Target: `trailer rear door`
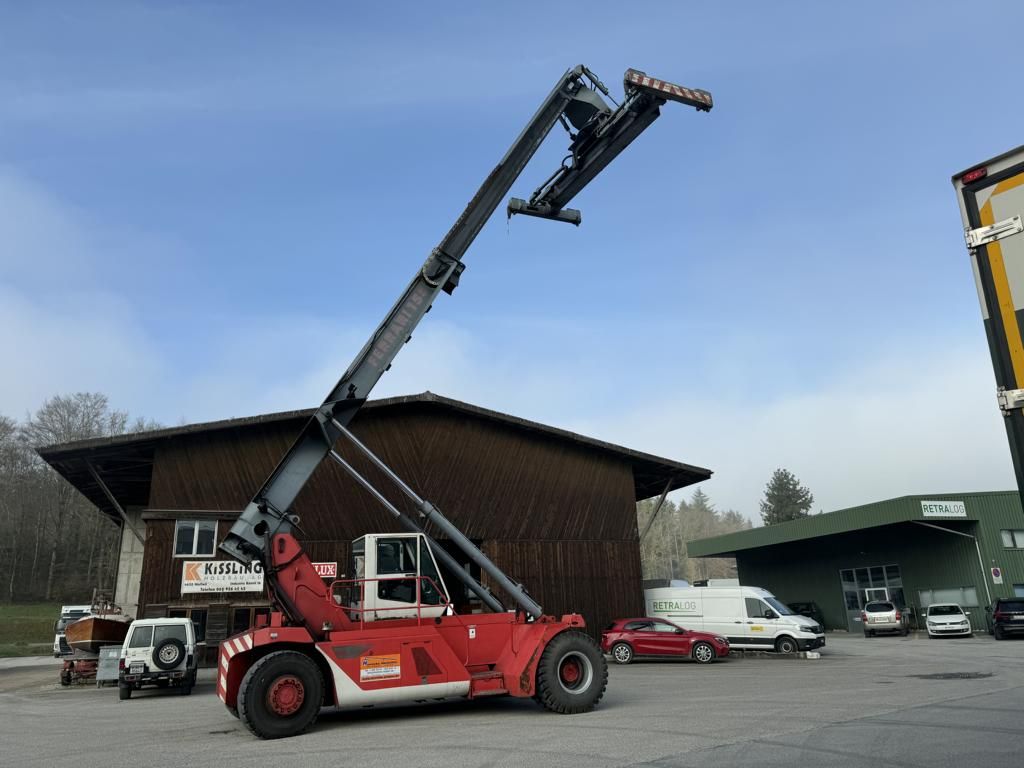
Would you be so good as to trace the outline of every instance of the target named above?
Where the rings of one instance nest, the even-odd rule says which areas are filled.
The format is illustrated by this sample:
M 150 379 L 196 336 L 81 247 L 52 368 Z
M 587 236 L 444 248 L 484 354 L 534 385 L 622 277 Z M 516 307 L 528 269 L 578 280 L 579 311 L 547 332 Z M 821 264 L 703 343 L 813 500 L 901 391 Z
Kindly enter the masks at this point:
M 954 176 L 953 183 L 956 189 L 996 379 L 998 404 L 1004 415 L 1019 490 L 1024 495 L 1024 348 L 1024 209 L 1024 147 L 1020 147 Z

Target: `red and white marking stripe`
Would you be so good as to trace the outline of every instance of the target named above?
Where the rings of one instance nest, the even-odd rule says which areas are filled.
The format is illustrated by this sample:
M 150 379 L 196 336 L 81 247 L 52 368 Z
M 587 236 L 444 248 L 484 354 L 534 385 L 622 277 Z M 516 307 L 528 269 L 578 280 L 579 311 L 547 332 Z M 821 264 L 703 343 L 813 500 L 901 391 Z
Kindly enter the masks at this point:
M 222 701 L 226 702 L 226 677 L 231 658 L 235 655 L 252 649 L 253 641 L 251 633 L 228 639 L 221 643 L 219 656 L 220 656 L 217 692 Z
M 706 92 L 687 88 L 653 78 L 631 70 L 627 77 L 628 81 L 636 85 L 654 89 L 680 97 L 689 99 L 707 104 L 711 103 L 710 95 Z

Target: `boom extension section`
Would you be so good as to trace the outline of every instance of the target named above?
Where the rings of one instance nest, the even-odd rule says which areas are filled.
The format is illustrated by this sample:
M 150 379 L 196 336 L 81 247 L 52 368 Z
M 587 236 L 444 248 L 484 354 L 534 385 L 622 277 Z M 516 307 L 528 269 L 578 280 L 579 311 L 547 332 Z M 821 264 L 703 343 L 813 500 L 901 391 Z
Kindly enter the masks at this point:
M 338 462 L 393 513 L 408 531 L 422 532 L 420 525 L 392 505 L 332 449 L 342 435 L 354 440 L 347 428 L 381 376 L 388 368 L 441 291 L 452 294 L 464 269 L 462 257 L 555 124 L 560 121 L 571 134 L 570 154 L 564 164 L 527 201 L 512 199 L 508 211 L 580 224 L 579 212 L 562 208 L 659 115 L 659 108 L 667 99 L 676 100 L 706 111 L 712 107 L 710 94 L 653 80 L 635 70 L 626 71 L 624 103 L 613 111 L 600 96 L 609 90 L 585 67 L 579 66 L 565 72 L 494 170 L 490 173 L 453 226 L 415 274 L 411 282 L 233 526 L 220 549 L 243 563 L 261 561 L 271 582 L 275 579 L 270 548 L 274 535 L 291 533 L 300 520 L 291 510 L 295 500 L 321 462 L 328 456 Z M 421 517 L 433 523 L 499 584 L 525 613 L 537 618 L 542 610 L 517 583 L 507 577 L 429 503 L 419 498 L 390 471 L 386 471 L 412 499 Z M 492 609 L 502 610 L 501 603 L 438 546 L 431 547 L 442 562 Z M 303 616 L 291 616 L 294 621 L 303 622 Z
M 510 199 L 507 215 L 522 214 L 580 225 L 583 215 L 577 210 L 563 207 L 660 115 L 660 108 L 668 99 L 695 107 L 699 111 L 710 111 L 713 105 L 711 94 L 706 91 L 687 88 L 652 78 L 637 70 L 629 69 L 624 76 L 625 101 L 613 111 L 606 106 L 597 93 L 591 91 L 570 110 L 566 110 L 566 116 L 578 132 L 574 134 L 570 130 L 570 152 L 559 169 L 536 190 L 528 201 L 517 198 Z M 594 84 L 605 96 L 609 95 L 607 88 L 598 80 Z

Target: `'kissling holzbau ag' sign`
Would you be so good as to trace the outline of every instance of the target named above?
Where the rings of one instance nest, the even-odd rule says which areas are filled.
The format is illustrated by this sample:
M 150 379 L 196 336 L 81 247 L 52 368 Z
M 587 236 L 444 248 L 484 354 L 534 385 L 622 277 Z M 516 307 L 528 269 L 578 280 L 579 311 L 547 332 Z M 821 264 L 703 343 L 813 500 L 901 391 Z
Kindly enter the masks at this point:
M 951 501 L 921 500 L 922 516 L 926 518 L 967 518 L 965 503 L 962 501 Z
M 233 561 L 184 561 L 182 573 L 181 594 L 235 592 L 262 592 L 264 587 L 264 576 L 261 563 L 257 562 L 246 565 Z

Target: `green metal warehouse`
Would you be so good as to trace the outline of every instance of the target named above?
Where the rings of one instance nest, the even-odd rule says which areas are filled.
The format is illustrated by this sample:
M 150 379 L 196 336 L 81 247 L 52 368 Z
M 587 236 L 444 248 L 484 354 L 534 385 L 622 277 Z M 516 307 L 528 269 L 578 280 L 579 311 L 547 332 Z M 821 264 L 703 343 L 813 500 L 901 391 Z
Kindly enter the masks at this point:
M 986 629 L 985 608 L 997 597 L 1024 596 L 1024 520 L 1019 493 L 1013 491 L 901 497 L 783 523 L 690 542 L 687 549 L 690 557 L 735 557 L 740 583 L 768 589 L 784 602 L 815 602 L 823 612 L 827 628 L 861 632 L 860 612 L 867 600 L 888 599 L 909 610 L 915 622 L 922 607 L 934 602 L 957 602 L 971 612 L 971 623 L 979 632 Z

